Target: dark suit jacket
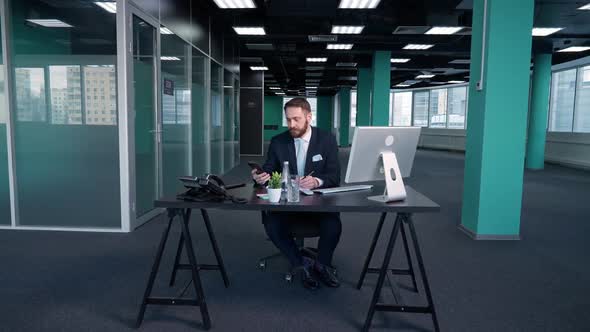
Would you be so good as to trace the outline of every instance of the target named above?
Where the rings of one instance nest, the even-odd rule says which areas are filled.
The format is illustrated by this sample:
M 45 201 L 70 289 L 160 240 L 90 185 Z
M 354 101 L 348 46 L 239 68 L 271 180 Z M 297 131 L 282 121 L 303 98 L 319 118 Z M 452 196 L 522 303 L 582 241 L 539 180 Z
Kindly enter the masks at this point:
M 334 187 L 340 185 L 340 166 L 338 158 L 338 149 L 335 137 L 330 133 L 312 126 L 312 133 L 307 152 L 304 175 L 314 171 L 312 176 L 323 180 L 323 188 Z M 270 174 L 275 171 L 282 172 L 283 162 L 288 160 L 291 174 L 297 174 L 296 152 L 295 151 L 294 140 L 288 130 L 273 137 L 271 141 L 267 155 L 267 159 L 262 167 L 265 172 Z M 321 160 L 313 161 L 313 156 L 321 155 Z

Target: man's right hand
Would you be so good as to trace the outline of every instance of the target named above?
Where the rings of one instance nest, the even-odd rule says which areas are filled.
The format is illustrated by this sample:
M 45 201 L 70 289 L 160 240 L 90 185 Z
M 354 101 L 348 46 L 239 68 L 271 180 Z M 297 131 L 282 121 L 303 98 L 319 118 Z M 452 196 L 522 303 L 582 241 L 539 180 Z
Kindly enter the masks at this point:
M 260 173 L 261 174 L 256 174 L 256 170 L 255 169 L 251 171 L 252 177 L 256 182 L 256 183 L 260 185 L 264 185 L 270 178 L 270 176 L 268 173 L 264 172 Z

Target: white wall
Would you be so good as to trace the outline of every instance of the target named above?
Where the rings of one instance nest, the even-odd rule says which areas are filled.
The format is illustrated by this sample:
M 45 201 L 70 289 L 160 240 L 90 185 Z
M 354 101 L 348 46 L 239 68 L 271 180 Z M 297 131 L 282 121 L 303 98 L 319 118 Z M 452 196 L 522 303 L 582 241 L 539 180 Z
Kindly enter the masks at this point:
M 571 167 L 590 169 L 590 134 L 584 133 L 570 133 L 548 132 L 547 135 L 545 153 L 545 161 L 560 164 Z M 421 148 L 449 150 L 461 151 L 465 152 L 466 130 L 437 129 L 423 128 L 422 129 L 418 145 Z

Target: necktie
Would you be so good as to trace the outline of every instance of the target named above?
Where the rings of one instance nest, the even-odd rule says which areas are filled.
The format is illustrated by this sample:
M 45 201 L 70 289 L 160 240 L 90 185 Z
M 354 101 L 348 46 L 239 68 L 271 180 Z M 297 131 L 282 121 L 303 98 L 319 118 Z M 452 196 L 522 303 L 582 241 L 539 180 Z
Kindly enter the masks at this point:
M 295 140 L 296 144 L 297 151 L 296 152 L 297 168 L 297 172 L 299 176 L 303 176 L 304 175 L 305 161 L 306 156 L 303 150 L 303 144 L 304 144 L 302 139 L 299 138 Z

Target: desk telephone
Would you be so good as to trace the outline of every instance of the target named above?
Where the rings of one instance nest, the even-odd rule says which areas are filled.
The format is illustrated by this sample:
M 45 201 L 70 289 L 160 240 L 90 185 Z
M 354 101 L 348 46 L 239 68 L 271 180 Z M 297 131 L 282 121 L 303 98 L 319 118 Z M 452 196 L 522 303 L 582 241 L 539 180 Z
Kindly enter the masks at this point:
M 242 204 L 248 201 L 245 199 L 235 197 L 227 192 L 228 189 L 231 189 L 244 186 L 246 184 L 225 185 L 222 179 L 216 175 L 212 174 L 206 174 L 202 177 L 183 176 L 178 178 L 188 190 L 177 195 L 178 199 L 203 202 L 203 201 L 220 202 L 227 200 L 231 200 L 232 202 Z

